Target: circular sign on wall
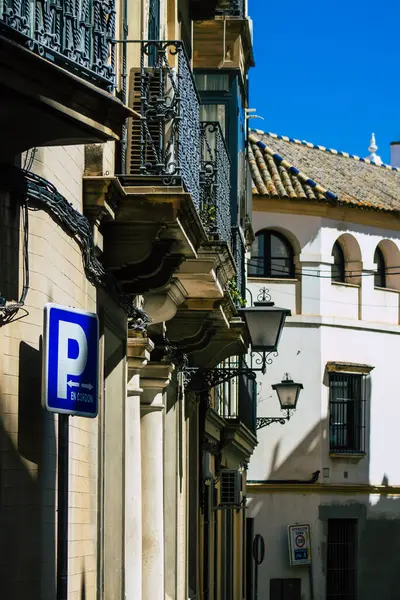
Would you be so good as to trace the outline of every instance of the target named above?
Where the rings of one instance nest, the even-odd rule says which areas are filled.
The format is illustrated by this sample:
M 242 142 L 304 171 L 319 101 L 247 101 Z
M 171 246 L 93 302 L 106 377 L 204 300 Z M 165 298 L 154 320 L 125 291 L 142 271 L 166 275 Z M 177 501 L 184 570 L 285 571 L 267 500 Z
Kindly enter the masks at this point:
M 305 538 L 304 536 L 300 534 L 301 535 L 297 535 L 295 539 L 295 544 L 300 548 L 302 548 L 305 544 Z

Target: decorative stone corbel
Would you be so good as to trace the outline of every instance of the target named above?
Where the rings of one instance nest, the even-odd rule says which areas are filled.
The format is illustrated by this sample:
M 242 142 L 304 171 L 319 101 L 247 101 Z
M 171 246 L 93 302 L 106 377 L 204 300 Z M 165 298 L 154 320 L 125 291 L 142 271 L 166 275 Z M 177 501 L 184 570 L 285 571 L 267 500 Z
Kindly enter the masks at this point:
M 144 294 L 144 308 L 150 317 L 153 324 L 170 321 L 175 316 L 179 306 L 181 306 L 186 299 L 188 294 L 184 286 L 177 278 L 173 278 L 169 284 L 166 287 L 156 291 Z
M 154 347 L 153 341 L 132 330 L 128 330 L 127 351 L 127 358 L 128 374 L 127 393 L 128 397 L 134 395 L 139 395 L 142 391 L 139 382 L 140 371 L 147 365 L 150 359 L 150 354 Z

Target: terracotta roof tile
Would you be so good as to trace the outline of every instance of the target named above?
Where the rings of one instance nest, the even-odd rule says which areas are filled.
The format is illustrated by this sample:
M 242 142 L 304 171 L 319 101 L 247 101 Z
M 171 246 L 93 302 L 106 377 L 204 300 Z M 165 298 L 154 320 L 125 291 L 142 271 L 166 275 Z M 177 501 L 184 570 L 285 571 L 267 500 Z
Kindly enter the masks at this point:
M 253 130 L 249 137 L 249 161 L 253 182 L 253 193 L 273 198 L 306 199 L 337 204 L 348 204 L 356 207 L 398 212 L 400 209 L 400 169 L 385 165 L 378 165 L 366 159 L 284 136 Z

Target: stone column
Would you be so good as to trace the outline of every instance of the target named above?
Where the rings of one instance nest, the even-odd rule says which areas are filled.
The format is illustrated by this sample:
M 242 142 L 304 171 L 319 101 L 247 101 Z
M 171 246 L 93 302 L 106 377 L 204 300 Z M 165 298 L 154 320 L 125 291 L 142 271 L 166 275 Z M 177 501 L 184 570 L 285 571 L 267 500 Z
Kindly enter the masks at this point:
M 141 401 L 141 444 L 142 466 L 142 600 L 164 600 L 165 595 L 164 588 L 164 488 L 163 484 L 164 474 L 163 464 L 164 400 L 163 392 L 170 381 L 172 369 L 172 365 L 161 363 L 149 363 L 144 369 L 141 379 L 141 386 L 143 390 Z
M 140 404 L 140 398 L 143 391 L 140 386 L 140 372 L 148 362 L 154 346 L 150 339 L 139 335 L 133 331 L 129 331 L 127 345 L 127 394 L 125 414 L 125 596 L 126 600 L 142 600 L 142 499 L 141 476 L 141 442 L 140 427 L 141 423 Z

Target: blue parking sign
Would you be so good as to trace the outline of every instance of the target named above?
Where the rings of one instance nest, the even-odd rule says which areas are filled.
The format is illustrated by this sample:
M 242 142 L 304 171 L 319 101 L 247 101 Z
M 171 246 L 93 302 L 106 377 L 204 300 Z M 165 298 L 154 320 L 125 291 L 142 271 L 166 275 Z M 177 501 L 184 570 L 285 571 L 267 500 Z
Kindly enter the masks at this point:
M 93 418 L 97 416 L 98 410 L 98 377 L 99 355 L 99 337 L 98 318 L 96 314 L 51 303 L 47 303 L 44 309 L 44 328 L 42 402 L 45 409 L 52 412 Z

